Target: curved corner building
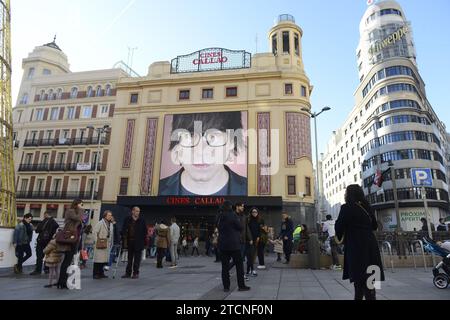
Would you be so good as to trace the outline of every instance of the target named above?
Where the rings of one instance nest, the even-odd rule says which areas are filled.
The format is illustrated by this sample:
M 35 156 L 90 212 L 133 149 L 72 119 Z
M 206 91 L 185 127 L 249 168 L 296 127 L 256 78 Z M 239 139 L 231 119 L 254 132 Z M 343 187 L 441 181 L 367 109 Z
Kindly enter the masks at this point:
M 436 226 L 439 218 L 446 216 L 449 206 L 445 151 L 447 141 L 445 127 L 438 118 L 427 99 L 424 82 L 419 73 L 418 69 L 411 25 L 400 5 L 395 1 L 381 1 L 369 7 L 360 22 L 360 41 L 357 51 L 357 60 L 359 72 L 360 84 L 355 94 L 356 105 L 342 128 L 334 134 L 327 155 L 323 158 L 325 190 L 330 210 L 338 212 L 338 204 L 343 203 L 346 184 L 360 183 L 377 213 L 385 231 L 397 227 L 397 217 L 395 208 L 393 186 L 389 165 L 394 166 L 401 226 L 405 231 L 421 230 L 420 218 L 425 217 L 421 188 L 412 187 L 411 168 L 432 168 L 433 185 L 426 190 L 433 222 Z M 383 184 L 375 183 L 383 172 Z M 341 160 L 346 157 L 346 164 Z
M 16 222 L 15 188 L 14 181 L 13 146 L 12 108 L 11 101 L 11 60 L 10 29 L 10 0 L 0 0 L 0 71 L 0 165 L 0 228 L 14 227 Z

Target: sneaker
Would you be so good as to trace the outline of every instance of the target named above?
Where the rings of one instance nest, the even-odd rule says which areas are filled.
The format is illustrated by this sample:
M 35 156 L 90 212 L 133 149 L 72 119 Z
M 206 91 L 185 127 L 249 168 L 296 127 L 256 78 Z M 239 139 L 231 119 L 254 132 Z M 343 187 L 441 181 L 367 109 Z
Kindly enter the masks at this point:
M 249 291 L 250 289 L 250 287 L 246 286 L 239 288 L 238 291 Z
M 244 276 L 244 280 L 247 281 L 249 281 L 249 278 L 246 276 Z
M 177 266 L 175 265 L 173 265 L 168 268 L 172 269 L 177 268 Z
M 14 265 L 14 273 L 16 274 L 20 274 L 20 271 L 18 265 L 16 265 L 18 264 Z
M 104 266 L 103 270 L 104 268 L 104 271 L 109 271 L 110 269 L 110 267 L 108 266 Z
M 340 265 L 335 265 L 334 268 L 335 266 L 335 270 L 342 270 L 342 266 Z
M 257 273 L 254 269 L 251 274 L 252 274 L 253 277 L 256 277 L 257 275 Z
M 264 270 L 266 269 L 266 266 L 264 265 L 259 265 L 257 268 L 257 269 Z

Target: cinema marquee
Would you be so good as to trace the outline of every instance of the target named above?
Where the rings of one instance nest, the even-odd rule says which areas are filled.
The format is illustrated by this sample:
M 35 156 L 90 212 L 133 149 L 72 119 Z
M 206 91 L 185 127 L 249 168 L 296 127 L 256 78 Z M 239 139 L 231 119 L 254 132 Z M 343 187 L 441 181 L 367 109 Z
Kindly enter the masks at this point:
M 220 48 L 208 48 L 186 55 L 177 57 L 171 61 L 171 74 L 209 71 L 227 70 L 249 68 L 251 67 L 251 54 L 245 51 L 237 51 Z

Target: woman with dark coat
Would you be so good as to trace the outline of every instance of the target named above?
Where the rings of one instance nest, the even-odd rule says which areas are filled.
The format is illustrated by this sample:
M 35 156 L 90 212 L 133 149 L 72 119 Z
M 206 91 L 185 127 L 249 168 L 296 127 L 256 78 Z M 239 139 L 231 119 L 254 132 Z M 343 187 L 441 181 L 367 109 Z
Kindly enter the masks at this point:
M 64 230 L 72 230 L 78 232 L 78 239 L 77 243 L 70 245 L 62 245 L 58 244 L 58 251 L 64 253 L 64 259 L 61 265 L 60 274 L 58 284 L 58 289 L 67 289 L 67 278 L 68 280 L 67 270 L 72 262 L 74 256 L 77 252 L 79 246 L 81 233 L 82 219 L 84 211 L 82 208 L 83 203 L 81 199 L 77 199 L 73 201 L 71 206 L 65 213 L 65 221 Z
M 347 187 L 345 198 L 346 203 L 342 205 L 338 219 L 335 225 L 336 236 L 340 241 L 344 236 L 344 244 L 345 248 L 344 257 L 344 269 L 343 280 L 349 279 L 351 283 L 354 283 L 355 291 L 355 300 L 362 300 L 364 296 L 368 300 L 376 300 L 376 292 L 373 286 L 369 288 L 367 282 L 368 278 L 372 275 L 372 272 L 367 270 L 369 266 L 378 266 L 380 274 L 375 280 L 380 282 L 385 280 L 380 252 L 376 238 L 374 234 L 378 227 L 377 221 L 372 209 L 365 198 L 363 190 L 359 185 L 351 185 Z

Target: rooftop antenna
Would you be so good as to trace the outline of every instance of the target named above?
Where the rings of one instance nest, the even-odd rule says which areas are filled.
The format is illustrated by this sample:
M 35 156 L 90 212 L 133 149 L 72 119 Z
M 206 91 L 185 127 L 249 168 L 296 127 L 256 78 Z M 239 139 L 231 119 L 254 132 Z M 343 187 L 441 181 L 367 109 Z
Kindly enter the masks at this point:
M 258 35 L 257 33 L 255 38 L 256 48 L 256 53 L 258 53 Z
M 56 41 L 57 35 L 55 34 L 53 42 L 56 43 Z
M 138 49 L 137 47 L 128 47 L 128 55 L 127 64 L 130 68 L 131 69 L 132 67 L 134 55 L 134 51 Z

